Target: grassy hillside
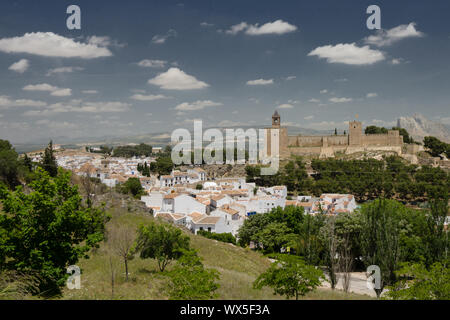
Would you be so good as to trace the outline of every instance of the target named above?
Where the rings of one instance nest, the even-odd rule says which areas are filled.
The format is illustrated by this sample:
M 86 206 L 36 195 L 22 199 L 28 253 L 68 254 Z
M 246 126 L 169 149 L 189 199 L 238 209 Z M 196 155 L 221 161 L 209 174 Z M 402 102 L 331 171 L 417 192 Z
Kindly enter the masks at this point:
M 122 261 L 111 253 L 106 244 L 102 243 L 99 249 L 92 253 L 90 258 L 81 260 L 77 264 L 82 269 L 81 284 L 81 289 L 75 290 L 64 289 L 62 299 L 168 299 L 165 290 L 166 277 L 158 271 L 156 262 L 151 259 L 143 260 L 137 257 L 129 263 L 130 280 L 125 282 L 125 270 Z M 206 267 L 217 269 L 220 273 L 220 280 L 219 299 L 283 299 L 282 297 L 274 296 L 269 288 L 258 290 L 252 289 L 252 284 L 256 277 L 270 265 L 270 261 L 258 252 L 194 235 L 186 231 L 191 240 L 191 246 L 197 250 Z M 111 223 L 127 224 L 134 227 L 153 220 L 151 216 L 145 213 L 135 212 L 130 212 L 126 209 L 115 208 L 111 210 L 112 218 Z M 353 294 L 348 294 L 338 291 L 333 292 L 329 289 L 320 289 L 304 297 L 308 299 L 366 299 L 370 297 Z M 116 274 L 113 294 L 111 282 L 112 269 Z

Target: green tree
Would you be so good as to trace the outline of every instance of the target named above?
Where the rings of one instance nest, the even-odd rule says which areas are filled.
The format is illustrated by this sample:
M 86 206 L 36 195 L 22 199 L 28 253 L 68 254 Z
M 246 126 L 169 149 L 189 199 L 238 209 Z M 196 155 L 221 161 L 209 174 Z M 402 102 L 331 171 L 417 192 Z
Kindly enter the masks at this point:
M 189 250 L 189 237 L 183 234 L 181 230 L 171 225 L 164 223 L 157 224 L 153 222 L 146 226 L 141 225 L 138 230 L 138 236 L 135 248 L 136 252 L 140 252 L 140 257 L 144 259 L 149 258 L 155 259 L 157 260 L 160 271 L 164 271 L 165 267 L 173 260 L 179 259 L 182 255 L 181 249 Z
M 195 250 L 181 250 L 181 255 L 176 264 L 167 274 L 169 276 L 170 282 L 168 287 L 169 295 L 169 299 L 178 300 L 199 300 L 212 299 L 217 297 L 215 291 L 219 288 L 219 284 L 215 281 L 219 280 L 219 272 L 214 269 L 206 269 L 203 265 Z
M 53 151 L 53 147 L 51 139 L 50 141 L 44 152 L 44 156 L 42 160 L 42 166 L 44 170 L 48 172 L 51 177 L 55 177 L 58 173 L 58 168 L 56 160 Z
M 238 231 L 238 239 L 239 244 L 243 247 L 250 244 L 251 241 L 257 242 L 256 234 L 266 226 L 270 221 L 268 215 L 264 214 L 255 214 L 246 219 L 243 224 Z
M 270 212 L 266 214 L 271 222 L 275 222 L 286 223 L 286 225 L 292 233 L 300 234 L 301 227 L 306 215 L 305 215 L 303 207 L 293 206 L 286 206 L 284 209 L 280 207 L 274 208 Z
M 319 269 L 313 266 L 308 265 L 300 258 L 296 256 L 286 255 L 279 255 L 277 260 L 263 273 L 259 275 L 253 285 L 257 289 L 267 286 L 271 287 L 274 291 L 274 294 L 286 296 L 286 298 L 295 297 L 297 301 L 299 296 L 303 296 L 319 286 L 323 278 L 323 272 Z
M 299 230 L 299 235 L 296 244 L 297 252 L 304 257 L 307 264 L 316 265 L 320 262 L 322 253 L 324 252 L 324 248 L 323 243 L 319 235 L 320 231 L 324 224 L 324 217 L 322 214 L 316 215 L 311 215 L 307 214 L 303 220 Z
M 375 289 L 378 298 L 385 286 L 393 284 L 396 279 L 395 270 L 397 270 L 398 265 L 401 260 L 401 253 L 400 240 L 401 226 L 399 217 L 399 213 L 403 213 L 407 210 L 401 203 L 391 200 L 381 199 L 362 206 L 361 210 L 362 218 L 361 244 L 363 260 L 367 266 L 372 265 L 379 265 L 381 273 L 381 289 Z
M 26 168 L 30 171 L 32 171 L 33 165 L 31 160 L 26 153 L 23 158 L 23 163 Z
M 430 154 L 435 157 L 441 157 L 441 154 L 445 153 L 447 157 L 450 157 L 450 145 L 445 143 L 441 141 L 435 137 L 429 136 L 428 136 L 424 138 L 424 146 L 430 150 Z
M 387 134 L 388 130 L 387 129 L 383 127 L 379 127 L 375 126 L 371 125 L 373 126 L 367 126 L 365 129 L 365 134 Z
M 426 227 L 428 232 L 425 237 L 426 247 L 426 252 L 430 258 L 427 259 L 428 265 L 437 261 L 442 261 L 448 259 L 448 250 L 450 243 L 448 237 L 448 232 L 445 228 L 445 221 L 449 212 L 448 205 L 448 196 L 444 196 L 444 199 L 436 198 L 430 200 L 430 207 L 426 219 Z
M 121 188 L 123 193 L 130 193 L 135 197 L 140 195 L 143 193 L 143 189 L 141 183 L 139 179 L 134 177 L 130 177 L 122 186 L 122 188 Z
M 286 223 L 276 222 L 272 222 L 267 225 L 255 235 L 258 243 L 262 245 L 265 252 L 275 252 L 279 253 L 282 247 L 289 246 L 293 244 L 296 236 L 292 233 L 291 229 L 288 228 Z
M 18 177 L 18 167 L 19 165 L 17 160 L 18 156 L 17 152 L 13 148 L 9 141 L 5 140 L 0 140 L 0 181 L 4 181 L 10 188 L 14 187 L 19 184 Z
M 398 127 L 392 127 L 392 130 L 398 130 L 401 137 L 402 135 L 403 139 L 404 144 L 405 143 L 410 143 L 408 144 L 414 143 L 414 141 L 412 137 L 410 137 L 410 136 L 406 129 Z
M 159 175 L 166 175 L 170 174 L 174 166 L 170 156 L 163 156 L 157 158 L 155 163 L 151 163 L 151 165 L 150 170 L 155 172 Z M 152 170 L 152 166 L 153 164 L 153 168 Z
M 86 257 L 89 250 L 94 247 L 98 247 L 98 243 L 103 240 L 105 223 L 108 219 L 104 211 L 97 208 L 83 208 L 82 198 L 79 194 L 76 186 L 70 185 L 70 173 L 60 171 L 57 177 L 53 178 L 45 171 L 39 168 L 36 171 L 36 178 L 29 186 L 32 192 L 24 192 L 20 186 L 14 191 L 8 191 L 3 201 L 3 212 L 0 212 L 0 240 L 2 249 L 0 249 L 0 265 L 6 269 L 26 273 L 38 272 L 42 278 L 41 289 L 56 289 L 63 285 L 67 276 L 65 267 L 76 263 L 80 257 Z
M 400 280 L 390 287 L 386 295 L 388 299 L 399 300 L 450 300 L 450 268 L 444 264 L 436 262 L 428 270 L 423 264 L 403 264 L 402 268 L 397 273 Z

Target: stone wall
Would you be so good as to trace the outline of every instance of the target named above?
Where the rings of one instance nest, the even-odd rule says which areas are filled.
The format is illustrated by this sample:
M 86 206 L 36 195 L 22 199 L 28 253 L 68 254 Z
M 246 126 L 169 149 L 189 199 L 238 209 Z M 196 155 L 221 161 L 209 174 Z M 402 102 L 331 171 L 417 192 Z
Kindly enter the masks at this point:
M 362 130 L 362 123 L 358 121 L 353 121 L 349 122 L 348 135 L 312 136 L 288 136 L 287 127 L 281 127 L 278 122 L 270 128 L 266 128 L 267 139 L 265 149 L 267 156 L 274 156 L 274 150 L 271 150 L 271 140 L 276 138 L 279 142 L 279 156 L 285 158 L 291 155 L 320 155 L 320 157 L 327 157 L 332 156 L 337 152 L 349 153 L 371 151 L 393 151 L 399 154 L 402 154 L 403 139 L 398 130 L 388 130 L 388 134 L 364 134 Z M 276 136 L 271 137 L 272 130 L 280 130 L 275 132 Z M 273 117 L 279 119 L 279 115 L 275 113 Z

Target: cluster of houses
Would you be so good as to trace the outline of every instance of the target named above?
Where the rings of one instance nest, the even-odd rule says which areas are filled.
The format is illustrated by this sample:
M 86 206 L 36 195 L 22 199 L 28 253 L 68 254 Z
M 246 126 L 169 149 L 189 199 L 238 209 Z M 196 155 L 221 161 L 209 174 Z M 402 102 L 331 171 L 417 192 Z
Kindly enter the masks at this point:
M 294 206 L 303 207 L 306 213 L 311 214 L 323 213 L 328 214 L 337 214 L 347 212 L 353 212 L 357 206 L 353 195 L 345 194 L 323 194 L 317 198 L 309 196 L 288 197 L 286 186 L 258 187 L 253 183 L 246 182 L 245 177 L 227 178 L 208 180 L 206 171 L 199 167 L 192 167 L 186 171 L 174 170 L 168 175 L 145 177 L 137 169 L 138 164 L 150 163 L 156 159 L 149 157 L 122 158 L 110 157 L 106 158 L 97 154 L 62 153 L 55 156 L 59 166 L 71 170 L 78 175 L 98 178 L 103 183 L 110 187 L 124 182 L 131 177 L 135 177 L 139 179 L 147 194 L 140 198 L 152 212 L 155 217 L 159 217 L 187 228 L 196 233 L 200 230 L 204 230 L 217 233 L 230 233 L 236 236 L 239 229 L 250 215 L 267 213 L 276 207 Z
M 196 168 L 189 169 L 185 172 L 177 170 L 172 171 L 171 175 L 160 175 L 160 187 L 170 187 L 178 185 L 191 184 L 201 182 L 206 180 L 206 171 L 198 167 L 194 167 Z
M 184 226 L 196 234 L 199 230 L 203 230 L 218 233 L 230 233 L 236 236 L 239 229 L 247 218 L 252 215 L 268 213 L 273 209 L 279 207 L 283 208 L 288 205 L 303 207 L 306 213 L 311 214 L 323 213 L 328 214 L 336 214 L 346 212 L 353 212 L 357 207 L 354 196 L 345 194 L 324 194 L 317 198 L 313 198 L 309 196 L 299 196 L 294 200 L 287 200 L 287 186 L 258 187 L 253 183 L 247 183 L 243 177 L 217 179 L 213 181 L 207 181 L 206 177 L 201 182 L 202 188 L 197 188 L 186 184 L 179 183 L 172 185 L 167 185 L 151 188 L 147 196 L 142 196 L 141 200 L 152 210 L 155 217 L 159 217 L 178 225 Z M 184 175 L 190 175 L 187 171 Z M 173 171 L 172 176 L 176 176 Z
M 76 174 L 82 176 L 88 176 L 92 178 L 98 178 L 101 182 L 109 187 L 113 187 L 121 183 L 125 182 L 132 177 L 139 179 L 144 189 L 148 190 L 159 183 L 157 177 L 147 177 L 142 175 L 137 169 L 138 164 L 144 165 L 145 163 L 149 164 L 156 159 L 152 157 L 135 157 L 131 158 L 113 157 L 106 158 L 102 155 L 93 153 L 91 154 L 71 152 L 56 154 L 55 156 L 58 166 L 70 170 Z M 40 155 L 36 155 L 31 159 L 36 162 L 40 161 Z

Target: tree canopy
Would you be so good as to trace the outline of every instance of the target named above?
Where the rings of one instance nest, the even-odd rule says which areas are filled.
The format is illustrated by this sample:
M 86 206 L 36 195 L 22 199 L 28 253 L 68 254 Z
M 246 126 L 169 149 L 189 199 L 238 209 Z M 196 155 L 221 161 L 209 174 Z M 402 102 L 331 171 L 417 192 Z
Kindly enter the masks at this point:
M 279 255 L 276 261 L 264 272 L 258 276 L 254 283 L 254 288 L 260 289 L 265 286 L 268 286 L 272 288 L 275 294 L 285 296 L 286 298 L 295 297 L 297 301 L 299 296 L 303 296 L 307 293 L 313 290 L 319 286 L 323 277 L 323 272 L 314 266 L 308 265 L 299 257 L 292 255 Z
M 173 260 L 179 259 L 182 255 L 182 249 L 189 250 L 189 237 L 183 234 L 182 231 L 174 226 L 164 223 L 157 223 L 153 222 L 146 226 L 145 225 L 141 225 L 138 230 L 138 236 L 136 244 L 136 251 L 140 252 L 140 257 L 144 259 L 149 258 L 155 259 L 157 260 L 160 271 L 164 271 L 165 267 Z
M 168 287 L 169 291 L 169 298 L 175 300 L 200 300 L 211 299 L 217 297 L 216 291 L 220 285 L 216 282 L 219 278 L 219 272 L 214 269 L 206 269 L 203 265 L 195 250 L 189 250 L 181 249 L 181 255 L 176 264 L 167 274 L 169 276 L 170 282 Z
M 108 218 L 102 209 L 85 207 L 76 187 L 70 184 L 70 173 L 60 171 L 57 177 L 52 177 L 44 170 L 37 168 L 35 180 L 30 183 L 31 192 L 25 192 L 21 186 L 14 191 L 8 191 L 3 194 L 3 210 L 0 214 L 0 268 L 22 272 L 38 272 L 42 278 L 41 289 L 56 289 L 62 285 L 67 277 L 66 267 L 77 262 L 80 257 L 87 257 L 88 251 L 103 240 L 104 230 L 104 225 Z

